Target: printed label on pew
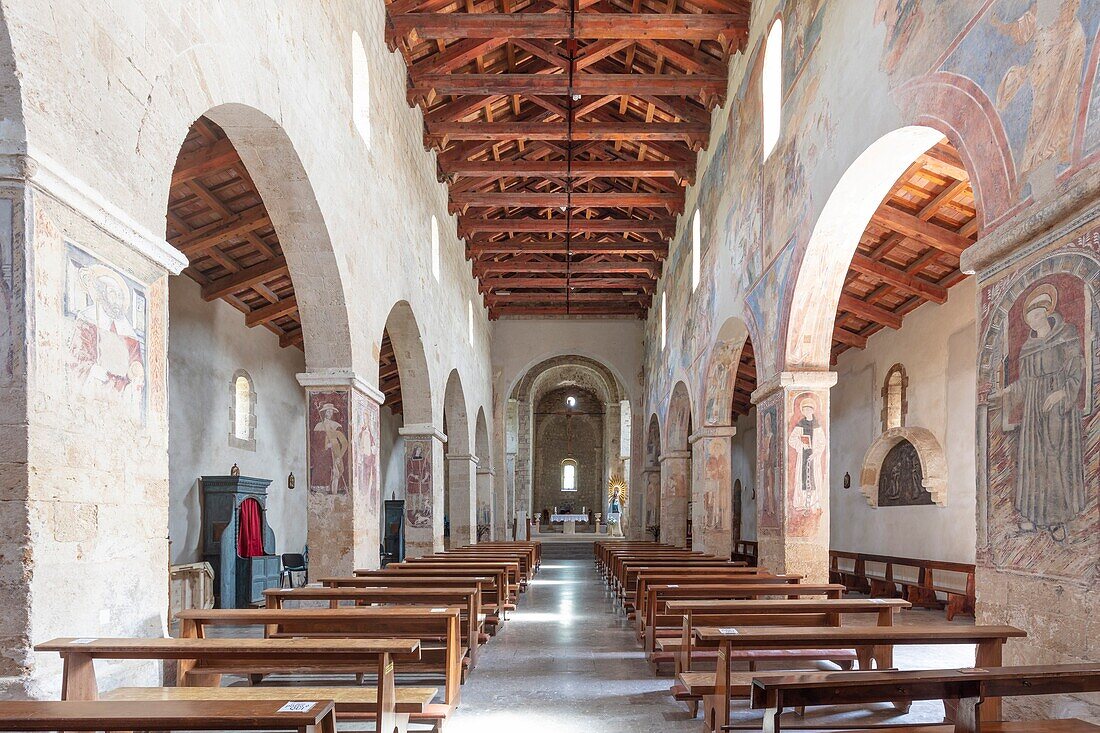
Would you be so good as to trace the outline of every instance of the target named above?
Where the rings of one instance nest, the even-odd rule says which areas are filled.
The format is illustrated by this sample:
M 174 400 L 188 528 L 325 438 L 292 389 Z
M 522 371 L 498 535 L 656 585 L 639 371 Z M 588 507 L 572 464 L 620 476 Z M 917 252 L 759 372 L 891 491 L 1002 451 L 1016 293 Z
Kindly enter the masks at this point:
M 680 586 L 677 584 L 670 584 L 665 587 L 669 588 L 677 588 Z
M 276 711 L 280 713 L 294 713 L 292 712 L 303 713 L 308 712 L 317 704 L 316 702 L 296 701 L 291 701 L 286 703 Z
M 69 643 L 74 644 L 90 644 L 96 642 L 98 638 L 78 638 L 73 640 Z
M 732 635 L 739 634 L 738 629 L 730 627 L 721 627 L 718 629 L 721 634 L 728 635 Z
M 439 613 L 446 612 L 448 608 L 432 608 L 429 612 L 435 613 Z

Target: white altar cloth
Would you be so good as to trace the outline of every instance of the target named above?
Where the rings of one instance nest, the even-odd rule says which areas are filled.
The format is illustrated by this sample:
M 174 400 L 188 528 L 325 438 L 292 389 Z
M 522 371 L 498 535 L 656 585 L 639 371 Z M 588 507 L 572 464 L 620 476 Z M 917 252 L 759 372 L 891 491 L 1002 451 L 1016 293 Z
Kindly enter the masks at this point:
M 588 514 L 552 514 L 549 520 L 553 523 L 572 521 L 579 521 L 584 522 L 588 521 Z

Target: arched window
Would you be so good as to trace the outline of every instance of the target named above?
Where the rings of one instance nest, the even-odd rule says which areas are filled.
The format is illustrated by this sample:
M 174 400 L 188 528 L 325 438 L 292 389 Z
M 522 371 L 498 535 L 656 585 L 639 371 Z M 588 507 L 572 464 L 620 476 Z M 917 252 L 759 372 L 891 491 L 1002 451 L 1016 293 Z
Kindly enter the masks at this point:
M 903 365 L 899 363 L 892 366 L 887 373 L 882 390 L 883 403 L 882 416 L 882 424 L 883 432 L 904 426 L 907 408 L 906 392 L 908 381 Z
M 255 432 L 256 423 L 255 412 L 256 397 L 252 379 L 245 370 L 238 370 L 234 375 L 231 385 L 231 405 L 229 443 L 231 447 L 254 451 L 256 447 Z
M 660 328 L 661 346 L 664 350 L 667 340 L 667 313 L 666 294 L 662 291 L 660 307 Z
M 700 213 L 698 209 L 695 212 L 692 223 L 692 292 L 696 290 L 700 282 L 701 276 L 701 232 Z
M 762 113 L 763 147 L 762 160 L 767 160 L 777 143 L 780 134 L 782 103 L 782 22 L 776 19 L 769 33 L 765 47 L 761 80 L 762 88 Z
M 562 463 L 561 473 L 562 491 L 577 491 L 577 462 L 573 459 L 564 459 Z
M 369 148 L 371 143 L 369 68 L 364 46 L 358 32 L 352 31 L 352 94 L 353 122 L 362 139 Z
M 440 251 L 439 228 L 437 218 L 433 215 L 431 219 L 431 265 L 434 278 L 439 282 L 440 276 Z

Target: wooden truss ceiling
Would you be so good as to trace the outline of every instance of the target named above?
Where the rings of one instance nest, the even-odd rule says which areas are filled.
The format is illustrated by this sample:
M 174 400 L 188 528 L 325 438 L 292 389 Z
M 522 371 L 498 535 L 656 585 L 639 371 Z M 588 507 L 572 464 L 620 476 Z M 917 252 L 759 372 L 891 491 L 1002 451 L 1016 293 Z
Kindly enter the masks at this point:
M 292 282 L 278 238 L 259 193 L 230 141 L 218 126 L 206 118 L 200 118 L 191 128 L 181 148 L 172 177 L 167 214 L 167 240 L 188 257 L 189 265 L 184 272 L 201 285 L 202 298 L 207 301 L 222 299 L 245 314 L 248 327 L 262 326 L 278 335 L 281 346 L 303 348 L 302 329 Z
M 904 315 L 927 302 L 944 303 L 949 288 L 966 277 L 959 269 L 959 257 L 962 251 L 976 240 L 978 225 L 974 197 L 969 178 L 957 151 L 945 139 L 920 156 L 899 179 L 877 210 L 863 234 L 846 277 L 834 327 L 832 354 L 833 361 L 848 348 L 865 348 L 869 336 L 884 328 L 900 329 Z
M 402 405 L 401 385 L 396 355 L 388 331 L 384 331 L 379 354 L 379 373 L 378 380 L 379 388 L 385 396 L 384 403 L 394 415 L 403 413 Z
M 746 44 L 751 0 L 387 0 L 387 44 L 403 53 L 408 69 L 408 102 L 424 110 L 424 146 L 438 151 L 439 178 L 449 184 L 449 201 L 492 318 L 510 315 L 623 315 L 643 317 L 651 301 L 678 215 L 684 208 L 684 187 L 694 181 L 697 151 L 709 144 L 711 110 L 725 101 L 728 60 Z
M 752 407 L 751 395 L 757 386 L 757 373 L 753 347 L 750 339 L 746 339 L 742 349 L 735 377 L 734 394 L 732 405 L 732 421 L 736 421 L 739 416 L 747 414 Z

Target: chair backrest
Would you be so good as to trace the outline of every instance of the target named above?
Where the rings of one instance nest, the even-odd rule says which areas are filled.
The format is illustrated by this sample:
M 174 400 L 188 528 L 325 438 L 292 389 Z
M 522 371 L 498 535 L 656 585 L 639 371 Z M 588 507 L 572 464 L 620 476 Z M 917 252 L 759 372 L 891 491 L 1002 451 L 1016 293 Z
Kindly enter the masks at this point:
M 281 561 L 284 569 L 296 569 L 306 567 L 304 555 L 299 553 L 285 553 L 281 555 Z

